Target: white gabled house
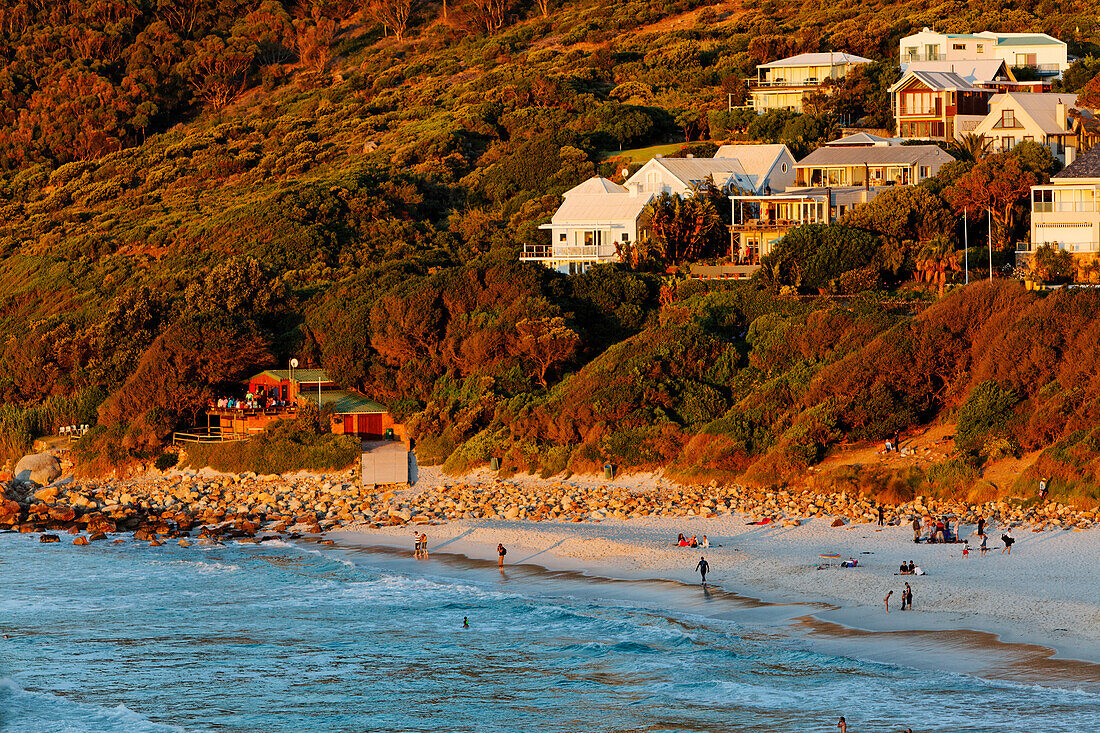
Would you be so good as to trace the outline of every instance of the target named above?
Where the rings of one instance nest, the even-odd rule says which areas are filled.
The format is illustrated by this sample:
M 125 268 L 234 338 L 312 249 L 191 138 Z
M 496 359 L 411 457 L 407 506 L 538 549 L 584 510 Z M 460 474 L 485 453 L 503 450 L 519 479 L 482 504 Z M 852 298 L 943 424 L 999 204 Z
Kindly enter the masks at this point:
M 1022 67 L 1033 68 L 1040 76 L 1060 77 L 1069 66 L 1067 44 L 1045 33 L 1001 33 L 988 31 L 969 34 L 955 34 L 935 32 L 926 27 L 919 32 L 902 38 L 899 43 L 899 61 L 902 66 L 916 62 L 939 61 L 958 61 L 996 59 L 1004 61 L 1009 68 Z
M 1077 133 L 1069 113 L 1076 105 L 1076 94 L 1040 93 L 1009 93 L 994 96 L 990 102 L 990 112 L 976 127 L 973 132 L 984 136 L 991 141 L 991 149 L 995 152 L 1007 152 L 1021 142 L 1030 141 L 1039 143 L 1048 147 L 1053 155 L 1065 164 L 1072 163 L 1076 155 Z
M 596 264 L 619 261 L 618 246 L 635 242 L 645 236 L 644 210 L 651 201 L 662 194 L 690 196 L 710 180 L 722 191 L 756 195 L 786 188 L 794 179 L 794 158 L 785 145 L 732 145 L 723 147 L 715 158 L 672 158 L 656 157 L 647 162 L 621 185 L 600 176 L 591 178 L 563 194 L 563 201 L 549 223 L 539 227 L 550 232 L 550 244 L 525 244 L 520 260 L 538 262 L 565 274 L 581 274 Z
M 757 78 L 748 84 L 753 108 L 759 113 L 777 109 L 786 109 L 798 112 L 803 112 L 803 99 L 805 95 L 822 89 L 826 81 L 843 79 L 850 70 L 858 65 L 872 63 L 870 59 L 843 52 L 822 52 L 818 53 L 805 53 L 759 65 L 757 69 Z
M 1028 261 L 1037 247 L 1048 245 L 1062 251 L 1071 252 L 1079 262 L 1091 262 L 1100 257 L 1100 146 L 1095 146 L 1053 177 L 1048 184 L 1032 187 L 1030 243 L 1018 243 L 1017 254 L 1018 265 Z

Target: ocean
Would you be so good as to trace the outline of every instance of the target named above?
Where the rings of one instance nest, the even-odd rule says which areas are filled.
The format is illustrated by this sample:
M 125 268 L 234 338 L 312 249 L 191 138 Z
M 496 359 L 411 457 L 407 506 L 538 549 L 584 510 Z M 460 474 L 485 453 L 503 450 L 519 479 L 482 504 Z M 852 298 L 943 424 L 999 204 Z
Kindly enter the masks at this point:
M 795 627 L 735 620 L 737 604 L 721 593 L 667 582 L 609 581 L 528 567 L 505 568 L 440 554 L 419 562 L 406 553 L 275 543 L 183 548 L 170 544 L 155 549 L 132 541 L 119 545 L 38 544 L 36 535 L 0 533 L 0 733 L 127 733 L 173 731 L 281 732 L 466 731 L 481 733 L 631 731 L 830 731 L 844 714 L 852 731 L 1079 731 L 1100 729 L 1100 689 L 1093 683 L 1003 680 L 858 659 L 856 655 L 822 652 Z

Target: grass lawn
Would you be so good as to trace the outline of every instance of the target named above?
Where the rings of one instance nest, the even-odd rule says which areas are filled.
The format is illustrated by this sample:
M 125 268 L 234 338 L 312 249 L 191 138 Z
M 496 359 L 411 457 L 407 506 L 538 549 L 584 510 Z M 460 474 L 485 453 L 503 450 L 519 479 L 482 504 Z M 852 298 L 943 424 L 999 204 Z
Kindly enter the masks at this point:
M 672 143 L 641 148 L 620 151 L 614 150 L 602 152 L 602 159 L 605 160 L 612 157 L 625 157 L 639 163 L 645 163 L 657 155 L 668 155 L 676 152 L 689 143 L 681 142 Z

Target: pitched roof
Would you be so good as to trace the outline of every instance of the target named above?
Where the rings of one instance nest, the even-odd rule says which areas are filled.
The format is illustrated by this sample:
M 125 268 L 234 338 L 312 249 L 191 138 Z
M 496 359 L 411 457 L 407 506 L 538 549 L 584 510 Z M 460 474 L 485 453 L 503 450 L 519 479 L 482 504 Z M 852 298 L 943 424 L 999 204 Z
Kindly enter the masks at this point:
M 1064 134 L 1069 130 L 1058 123 L 1057 102 L 1063 103 L 1066 113 L 1076 105 L 1077 95 L 1072 93 L 1006 93 L 993 96 L 990 105 L 991 115 L 995 109 L 999 110 L 1009 106 L 1022 116 L 1030 119 L 1035 127 L 1047 134 Z
M 870 63 L 872 60 L 845 52 L 823 52 L 821 53 L 805 53 L 759 65 L 758 68 L 769 68 L 849 64 Z
M 248 382 L 265 375 L 279 381 L 283 381 L 292 380 L 301 383 L 335 383 L 328 376 L 324 370 L 314 369 L 295 369 L 291 370 L 275 369 L 264 370 L 264 371 L 249 378 Z
M 1045 33 L 1001 33 L 989 31 L 977 33 L 977 37 L 995 39 L 998 45 L 1012 46 L 1029 45 L 1066 45 L 1065 43 Z
M 651 193 L 642 193 L 632 196 L 624 188 L 623 192 L 596 194 L 577 194 L 567 196 L 552 218 L 551 224 L 562 226 L 578 222 L 635 221 L 652 197 Z
M 1096 145 L 1052 177 L 1057 179 L 1100 178 L 1100 145 Z
M 622 193 L 626 191 L 625 187 L 601 176 L 594 176 L 565 192 L 562 196 L 569 196 L 577 194 Z
M 956 73 L 948 71 L 920 71 L 909 69 L 888 91 L 894 92 L 902 88 L 905 84 L 914 79 L 920 82 L 933 91 L 944 91 L 948 90 L 977 92 L 988 91 L 976 88 Z
M 354 392 L 342 390 L 329 390 L 320 392 L 320 409 L 331 407 L 335 414 L 362 414 L 387 412 L 384 406 L 364 396 Z M 318 404 L 318 392 L 304 392 L 299 395 L 314 404 Z
M 941 72 L 954 73 L 970 84 L 974 85 L 996 81 L 1009 81 L 1013 80 L 1011 73 L 1004 61 L 1000 59 L 982 60 L 936 61 L 915 61 L 904 65 L 903 71 Z
M 887 146 L 898 145 L 902 142 L 902 138 L 892 138 L 884 137 L 864 132 L 859 132 L 845 136 L 833 141 L 825 143 L 825 145 L 834 147 L 855 146 Z
M 738 158 L 717 158 L 654 158 L 654 163 L 662 167 L 689 188 L 702 185 L 708 177 L 712 178 L 715 185 L 720 188 L 734 184 L 741 188 L 756 189 Z
M 754 191 L 760 191 L 765 184 L 767 175 L 779 159 L 785 155 L 791 155 L 785 144 L 728 144 L 720 147 L 715 154 L 714 158 L 729 158 L 736 159 L 740 164 Z
M 939 147 L 934 145 L 899 145 L 875 147 L 821 147 L 814 151 L 797 163 L 797 167 L 820 166 L 881 165 L 944 164 L 955 159 Z

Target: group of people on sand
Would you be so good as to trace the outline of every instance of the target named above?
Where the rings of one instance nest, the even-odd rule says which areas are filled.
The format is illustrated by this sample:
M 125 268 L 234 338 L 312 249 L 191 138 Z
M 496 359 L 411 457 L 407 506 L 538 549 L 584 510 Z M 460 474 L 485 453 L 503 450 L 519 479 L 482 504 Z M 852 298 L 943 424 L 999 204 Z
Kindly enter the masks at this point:
M 913 604 L 913 592 L 908 582 L 905 582 L 904 588 L 901 592 L 901 599 L 902 601 L 901 610 L 912 610 Z M 884 601 L 886 613 L 890 613 L 889 604 L 895 590 L 890 590 L 885 597 Z
M 701 540 L 698 540 L 694 534 L 691 538 L 686 538 L 684 534 L 680 533 L 677 539 L 677 547 L 704 548 L 709 548 L 710 544 L 706 535 L 703 535 Z
M 915 565 L 914 561 L 910 560 L 907 564 L 904 560 L 901 564 L 898 575 L 925 575 L 926 573 L 919 566 Z
M 416 531 L 414 531 L 415 548 L 414 553 L 414 557 L 421 558 L 427 558 L 427 539 L 426 534 Z

